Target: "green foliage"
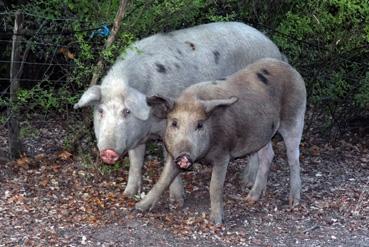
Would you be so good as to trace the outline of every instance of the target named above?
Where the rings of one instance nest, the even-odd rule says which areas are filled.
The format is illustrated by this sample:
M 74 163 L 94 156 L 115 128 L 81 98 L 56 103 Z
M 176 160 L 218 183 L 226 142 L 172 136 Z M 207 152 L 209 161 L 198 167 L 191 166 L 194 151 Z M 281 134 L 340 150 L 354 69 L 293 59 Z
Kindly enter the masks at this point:
M 117 162 L 113 165 L 110 165 L 102 164 L 97 167 L 98 171 L 103 175 L 110 175 L 111 173 L 118 172 L 124 167 L 124 164 L 120 163 L 122 162 Z
M 359 93 L 355 95 L 355 100 L 358 104 L 360 107 L 369 109 L 369 72 L 367 72 L 365 78 L 364 78 L 360 81 Z
M 4 115 L 0 115 L 0 125 L 5 125 L 7 121 L 7 117 Z
M 212 21 L 242 21 L 253 25 L 271 37 L 288 57 L 290 62 L 303 76 L 306 82 L 310 102 L 332 113 L 329 109 L 335 108 L 335 113 L 341 116 L 364 115 L 368 113 L 369 91 L 368 67 L 369 47 L 369 2 L 357 0 L 328 0 L 324 1 L 306 0 L 272 0 L 260 1 L 248 0 L 244 1 L 232 0 L 223 1 L 203 0 L 143 0 L 129 1 L 121 28 L 113 45 L 108 49 L 104 48 L 105 38 L 97 37 L 90 38 L 92 31 L 79 31 L 112 23 L 119 5 L 119 0 L 102 1 L 94 0 L 42 0 L 31 2 L 23 6 L 24 11 L 32 15 L 26 17 L 28 28 L 36 30 L 42 25 L 42 32 L 77 31 L 71 35 L 34 36 L 35 41 L 60 45 L 72 50 L 75 55 L 74 59 L 68 60 L 59 55 L 58 63 L 65 63 L 71 67 L 62 68 L 63 83 L 54 83 L 46 76 L 44 82 L 35 84 L 31 87 L 23 88 L 18 97 L 22 105 L 31 111 L 36 109 L 48 112 L 67 108 L 77 101 L 78 96 L 88 85 L 98 59 L 102 57 L 107 68 L 120 56 L 124 57 L 127 47 L 135 41 L 154 33 L 165 32 Z M 47 61 L 56 54 L 55 47 L 40 46 L 35 42 L 31 49 L 33 57 L 39 61 Z M 0 106 L 8 103 L 2 99 Z M 45 17 L 51 20 L 33 16 Z M 62 21 L 57 19 L 68 19 Z
M 8 99 L 4 97 L 0 97 L 0 108 L 2 108 L 8 106 Z
M 30 89 L 22 89 L 18 91 L 17 98 L 17 104 L 19 107 L 26 106 L 28 110 L 34 111 L 35 110 L 39 110 L 47 112 L 53 111 L 54 112 L 59 112 L 65 109 L 64 105 L 65 106 L 73 104 L 77 99 L 77 95 L 71 95 L 70 93 L 66 88 L 62 87 L 56 89 L 49 86 L 49 87 L 44 86 L 43 87 L 41 83 L 36 85 Z
M 34 139 L 38 137 L 39 135 L 39 130 L 31 126 L 30 122 L 26 121 L 24 122 L 23 122 L 21 127 L 20 130 L 20 138 L 24 139 L 25 138 L 30 137 Z
M 276 42 L 288 56 L 290 61 L 303 75 L 307 84 L 310 101 L 317 105 L 321 105 L 327 109 L 336 108 L 335 113 L 349 117 L 353 114 L 366 114 L 363 110 L 368 105 L 369 91 L 368 77 L 367 73 L 369 65 L 366 58 L 369 54 L 368 36 L 369 24 L 369 2 L 356 0 L 301 1 L 294 1 L 293 7 L 285 13 L 285 18 L 279 24 L 273 38 Z

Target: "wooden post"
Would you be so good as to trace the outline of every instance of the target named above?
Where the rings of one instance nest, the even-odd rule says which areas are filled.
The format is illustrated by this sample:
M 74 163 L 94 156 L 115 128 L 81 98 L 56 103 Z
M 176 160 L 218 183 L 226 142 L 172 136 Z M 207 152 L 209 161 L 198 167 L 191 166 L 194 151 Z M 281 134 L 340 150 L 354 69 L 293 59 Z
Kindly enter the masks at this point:
M 10 78 L 10 98 L 8 110 L 9 119 L 8 124 L 8 131 L 9 153 L 9 159 L 15 159 L 19 158 L 22 152 L 22 144 L 19 135 L 19 111 L 16 105 L 17 96 L 17 92 L 19 88 L 19 80 L 21 76 L 21 64 L 19 63 L 21 56 L 21 46 L 19 41 L 21 40 L 21 34 L 23 27 L 23 14 L 18 10 L 15 15 L 15 22 L 13 34 L 12 51 L 11 55 Z

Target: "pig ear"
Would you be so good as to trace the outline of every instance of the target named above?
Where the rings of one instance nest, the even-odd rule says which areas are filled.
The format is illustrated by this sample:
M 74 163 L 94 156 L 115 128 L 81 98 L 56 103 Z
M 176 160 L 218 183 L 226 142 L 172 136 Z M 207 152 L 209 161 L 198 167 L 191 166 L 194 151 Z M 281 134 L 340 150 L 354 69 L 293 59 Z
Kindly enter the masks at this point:
M 238 101 L 238 98 L 234 96 L 231 97 L 227 99 L 219 99 L 202 101 L 202 105 L 203 104 L 205 108 L 205 112 L 209 114 L 215 109 L 218 107 L 225 106 L 227 106 L 226 107 L 231 105 Z
M 87 89 L 83 94 L 79 100 L 74 106 L 74 109 L 76 109 L 90 105 L 94 104 L 100 101 L 101 97 L 101 90 L 100 86 L 96 85 Z
M 172 98 L 160 96 L 161 95 L 155 95 L 153 96 L 147 97 L 146 100 L 147 104 L 152 107 L 151 108 L 153 115 L 161 119 L 162 119 L 166 118 L 169 111 L 173 109 L 174 105 L 174 101 Z
M 126 91 L 124 96 L 125 100 L 124 102 L 126 106 L 130 109 L 133 115 L 139 119 L 143 120 L 147 120 L 149 118 L 150 110 L 150 109 L 146 102 L 146 98 L 145 94 L 142 93 L 135 89 L 131 87 L 129 87 Z

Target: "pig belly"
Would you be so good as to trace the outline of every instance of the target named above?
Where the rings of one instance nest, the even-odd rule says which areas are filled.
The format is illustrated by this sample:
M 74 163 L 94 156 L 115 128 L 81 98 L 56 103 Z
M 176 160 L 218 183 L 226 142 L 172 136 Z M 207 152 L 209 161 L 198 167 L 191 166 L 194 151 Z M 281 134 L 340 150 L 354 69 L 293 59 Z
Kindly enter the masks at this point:
M 256 152 L 270 142 L 272 138 L 278 130 L 279 125 L 279 121 L 276 120 L 272 121 L 266 121 L 264 125 L 259 124 L 258 126 L 253 129 L 253 132 L 249 132 L 244 135 L 239 137 L 234 147 L 231 151 L 231 156 L 234 158 L 240 158 L 252 153 Z

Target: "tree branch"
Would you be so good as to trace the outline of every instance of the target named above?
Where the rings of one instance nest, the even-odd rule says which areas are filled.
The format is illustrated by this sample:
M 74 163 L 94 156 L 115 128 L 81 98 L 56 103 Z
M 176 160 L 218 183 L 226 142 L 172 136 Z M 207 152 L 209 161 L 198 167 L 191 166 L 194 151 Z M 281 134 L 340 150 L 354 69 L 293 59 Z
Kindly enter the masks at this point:
M 119 8 L 114 20 L 113 26 L 110 34 L 105 43 L 105 49 L 108 49 L 112 44 L 115 40 L 121 24 L 121 20 L 123 19 L 125 13 L 127 1 L 129 0 L 121 0 Z M 100 58 L 98 62 L 94 73 L 90 82 L 90 86 L 96 85 L 97 82 L 101 75 L 102 71 L 104 67 L 103 60 L 103 58 Z

